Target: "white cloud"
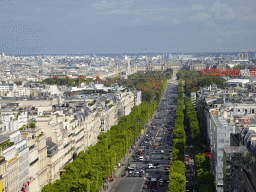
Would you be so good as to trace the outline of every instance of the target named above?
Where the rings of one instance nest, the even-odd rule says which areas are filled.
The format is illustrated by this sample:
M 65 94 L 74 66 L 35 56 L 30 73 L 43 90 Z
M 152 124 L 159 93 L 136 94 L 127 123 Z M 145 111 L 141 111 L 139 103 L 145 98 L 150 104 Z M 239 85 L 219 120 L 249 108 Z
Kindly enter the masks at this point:
M 98 2 L 94 3 L 91 7 L 94 9 L 115 9 L 115 8 L 119 9 L 128 8 L 132 6 L 134 1 L 135 0 L 117 0 L 119 1 L 113 0 L 105 0 Z
M 195 10 L 203 10 L 204 8 L 204 6 L 202 5 L 198 5 L 194 4 L 193 6 L 192 4 L 192 9 Z
M 98 2 L 93 4 L 91 7 L 94 9 L 104 9 L 115 8 L 116 6 L 116 2 L 112 0 L 110 1 L 103 0 L 103 1 Z
M 234 7 L 234 10 L 236 13 L 237 14 L 236 19 L 239 20 L 245 21 L 246 20 L 251 20 L 256 19 L 255 11 L 254 10 L 253 11 L 251 7 L 243 6 L 238 6 Z
M 205 12 L 200 12 L 195 15 L 193 15 L 189 18 L 192 20 L 203 20 L 201 21 L 207 20 L 211 18 L 211 15 Z
M 210 13 L 211 11 L 213 15 L 216 19 L 233 19 L 235 17 L 235 13 L 232 9 L 227 3 L 221 4 L 221 2 L 219 1 L 216 2 L 215 1 L 209 9 Z
M 25 20 L 28 21 L 40 21 L 36 18 L 35 18 L 27 16 L 22 16 L 18 17 L 15 17 L 14 20 L 17 21 Z

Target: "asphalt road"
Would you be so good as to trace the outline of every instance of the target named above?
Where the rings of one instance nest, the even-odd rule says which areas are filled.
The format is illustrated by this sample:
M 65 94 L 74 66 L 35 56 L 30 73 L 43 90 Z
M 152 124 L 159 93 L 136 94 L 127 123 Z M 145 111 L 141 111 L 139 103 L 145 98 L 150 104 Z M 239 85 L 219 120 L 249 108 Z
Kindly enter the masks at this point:
M 142 177 L 136 176 L 128 177 L 128 176 L 117 178 L 116 182 L 114 186 L 111 190 L 113 192 L 147 192 L 151 191 L 150 184 L 146 184 L 147 179 L 149 182 L 151 177 L 158 178 L 157 183 L 157 192 L 163 192 L 167 191 L 168 182 L 164 182 L 165 185 L 159 186 L 159 180 L 160 178 L 167 179 L 169 174 L 169 170 L 165 170 L 166 167 L 169 167 L 170 163 L 170 159 L 172 155 L 169 151 L 171 147 L 172 143 L 172 132 L 174 124 L 174 120 L 176 108 L 178 84 L 178 81 L 172 81 L 173 85 L 168 83 L 165 93 L 164 92 L 162 99 L 158 105 L 155 115 L 150 119 L 150 126 L 145 127 L 145 132 L 141 139 L 145 141 L 146 138 L 151 138 L 147 140 L 152 142 L 149 148 L 144 150 L 143 157 L 150 157 L 149 161 L 145 162 L 146 161 L 139 162 L 136 158 L 134 162 L 132 158 L 123 166 L 128 168 L 128 164 L 136 164 L 137 169 L 144 167 L 150 163 L 159 163 L 159 167 L 152 169 L 144 169 L 146 174 Z M 145 143 L 143 146 L 136 146 L 132 153 L 136 152 L 140 147 L 145 147 Z

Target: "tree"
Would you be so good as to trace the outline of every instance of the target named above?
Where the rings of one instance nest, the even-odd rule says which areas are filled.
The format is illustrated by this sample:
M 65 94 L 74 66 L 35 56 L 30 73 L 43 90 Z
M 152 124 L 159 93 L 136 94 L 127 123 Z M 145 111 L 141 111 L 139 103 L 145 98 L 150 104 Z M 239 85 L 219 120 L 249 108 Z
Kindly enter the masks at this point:
M 184 162 L 180 161 L 174 161 L 171 163 L 170 172 L 176 172 L 181 174 L 184 175 L 186 174 L 186 168 Z
M 168 192 L 181 192 L 186 191 L 186 176 L 176 172 L 172 172 L 171 174 L 170 172 L 169 179 Z
M 22 85 L 22 81 L 17 81 L 13 83 L 17 84 L 15 85 Z
M 133 107 L 130 114 L 121 118 L 118 124 L 111 126 L 110 130 L 98 136 L 99 140 L 96 145 L 90 147 L 85 151 L 80 152 L 75 160 L 64 167 L 67 172 L 63 173 L 60 180 L 56 180 L 54 184 L 49 184 L 45 186 L 42 190 L 43 192 L 47 191 L 64 191 L 62 192 L 71 191 L 89 191 L 94 192 L 100 189 L 102 185 L 103 179 L 109 177 L 110 173 L 114 170 L 114 165 L 119 162 L 125 152 L 133 142 L 136 138 L 139 133 L 145 125 L 149 118 L 153 113 L 164 91 L 167 81 L 164 79 L 161 84 L 159 84 L 158 94 L 158 98 L 153 99 L 150 105 L 148 102 L 144 101 L 138 106 Z M 146 74 L 149 76 L 151 74 Z M 158 78 L 163 78 L 159 76 Z M 61 83 L 59 80 L 58 83 Z M 62 83 L 65 81 L 64 79 Z

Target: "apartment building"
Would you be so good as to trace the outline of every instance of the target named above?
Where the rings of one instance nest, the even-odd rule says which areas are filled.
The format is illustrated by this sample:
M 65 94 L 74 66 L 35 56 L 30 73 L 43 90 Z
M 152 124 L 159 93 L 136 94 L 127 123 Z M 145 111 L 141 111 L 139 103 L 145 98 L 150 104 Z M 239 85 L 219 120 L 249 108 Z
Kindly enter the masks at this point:
M 211 171 L 215 176 L 216 187 L 218 192 L 222 192 L 223 190 L 223 151 L 225 147 L 229 147 L 230 145 L 230 135 L 231 133 L 235 133 L 235 126 L 233 125 L 229 125 L 229 123 L 221 116 L 216 115 L 216 113 L 214 113 L 214 110 L 210 110 L 207 127 L 208 137 L 210 139 L 211 153 Z
M 0 91 L 12 91 L 17 89 L 17 85 L 13 83 L 8 83 L 10 84 L 0 84 Z
M 0 126 L 0 133 L 10 132 L 15 131 L 22 127 L 22 126 L 27 124 L 27 112 L 9 111 L 6 112 L 2 111 L 0 117 L 1 124 L 3 124 L 4 125 Z
M 42 187 L 47 184 L 48 184 L 48 180 L 47 169 L 48 171 L 47 162 L 47 154 L 46 137 L 45 135 L 40 128 L 36 127 L 37 128 L 28 128 L 21 131 L 22 139 L 26 140 L 27 142 L 28 158 L 26 161 L 28 164 L 29 173 L 29 177 L 27 177 L 23 180 L 27 181 L 25 182 L 30 181 L 29 186 L 28 188 L 30 192 L 34 192 L 41 191 Z
M 7 162 L 4 156 L 3 157 L 3 152 L 1 148 L 0 150 L 0 175 L 1 191 L 3 192 L 7 192 Z
M 244 121 L 236 121 L 236 133 L 232 135 L 231 142 L 231 146 L 224 149 L 223 167 L 224 175 L 224 191 L 230 192 L 237 191 L 253 192 L 256 191 L 256 163 L 255 165 L 256 157 L 256 122 L 255 118 L 251 118 L 250 121 L 242 122 Z
M 60 179 L 60 172 L 61 162 L 60 153 L 58 153 L 59 150 L 57 144 L 53 143 L 49 137 L 46 142 L 47 148 L 47 162 L 48 172 L 47 177 L 49 182 L 53 183 L 55 180 Z
M 6 175 L 7 181 L 6 190 L 9 191 L 18 191 L 26 184 L 29 179 L 28 158 L 28 151 L 27 144 L 26 140 L 22 139 L 19 131 L 13 131 L 15 132 L 7 133 L 0 135 L 0 140 L 1 144 L 0 145 L 2 147 L 3 151 L 3 157 L 4 155 L 6 162 L 7 160 Z
M 14 145 L 11 146 L 4 149 L 3 150 L 3 156 L 4 156 L 7 163 L 6 170 L 6 182 L 5 191 L 19 191 L 21 188 L 19 184 L 19 163 L 18 156 L 16 152 L 16 149 Z M 7 143 L 9 139 L 7 136 L 2 136 L 2 135 L 0 136 L 1 144 L 6 143 Z
M 24 96 L 29 97 L 31 96 L 31 88 L 29 87 L 18 86 L 14 91 L 14 97 L 26 97 Z
M 0 170 L 2 174 L 1 181 L 5 191 L 18 191 L 26 188 L 26 191 L 40 191 L 43 186 L 60 178 L 60 172 L 64 166 L 76 159 L 78 153 L 97 143 L 97 137 L 102 132 L 108 131 L 112 125 L 115 125 L 121 117 L 130 113 L 133 106 L 141 103 L 141 91 L 131 91 L 128 89 L 123 89 L 122 91 L 118 91 L 93 99 L 93 104 L 87 102 L 75 101 L 74 107 L 60 107 L 61 104 L 67 105 L 65 101 L 61 102 L 53 107 L 49 105 L 37 106 L 30 110 L 24 109 L 25 112 L 21 112 L 9 110 L 2 110 L 0 117 L 0 131 L 1 129 L 0 141 L 5 146 L 3 150 L 3 157 L 0 161 Z M 23 125 L 27 125 L 28 120 L 36 120 L 36 128 L 28 128 L 24 127 L 18 131 Z M 36 113 L 32 113 L 33 109 Z
M 252 95 L 245 93 L 241 93 L 237 92 L 233 89 L 230 90 L 217 88 L 212 94 L 212 88 L 202 88 L 197 94 L 197 103 L 198 117 L 200 120 L 200 126 L 201 130 L 206 128 L 205 132 L 207 135 L 207 142 L 211 149 L 211 172 L 215 175 L 216 189 L 220 192 L 228 190 L 225 186 L 225 184 L 230 186 L 231 178 L 226 175 L 226 172 L 223 172 L 223 168 L 231 171 L 230 166 L 231 166 L 239 166 L 235 163 L 232 164 L 227 158 L 240 158 L 241 154 L 244 150 L 237 149 L 229 148 L 236 143 L 238 147 L 242 143 L 247 147 L 249 146 L 253 148 L 254 137 L 256 136 L 254 125 L 256 124 L 255 116 L 256 104 Z M 240 175 L 247 175 L 253 172 L 253 168 L 250 172 L 245 168 L 245 172 Z M 239 187 L 244 186 L 244 184 L 240 184 L 234 188 L 239 189 Z M 249 179 L 243 182 L 247 182 L 249 187 Z M 243 128 L 242 128 L 237 125 L 243 125 Z M 236 136 L 239 132 L 241 136 Z M 228 160 L 229 166 L 226 165 Z M 228 189 L 234 189 L 232 187 Z M 243 160 L 238 161 L 242 162 Z

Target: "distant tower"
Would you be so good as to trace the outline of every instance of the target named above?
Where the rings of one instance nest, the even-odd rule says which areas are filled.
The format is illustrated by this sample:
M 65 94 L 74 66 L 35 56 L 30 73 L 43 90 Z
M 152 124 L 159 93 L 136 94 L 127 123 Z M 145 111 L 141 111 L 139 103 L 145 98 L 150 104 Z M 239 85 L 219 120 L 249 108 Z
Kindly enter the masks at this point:
M 130 58 L 128 56 L 128 60 L 127 63 L 128 61 L 127 70 L 127 76 L 131 74 L 130 63 Z
M 240 53 L 239 53 L 238 57 L 239 55 L 239 60 L 243 60 L 243 55 L 244 54 Z
M 246 53 L 245 52 L 244 58 L 245 60 L 249 60 L 248 54 Z
M 62 104 L 62 100 L 60 95 L 58 101 L 58 106 L 61 106 Z

